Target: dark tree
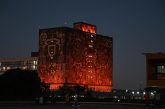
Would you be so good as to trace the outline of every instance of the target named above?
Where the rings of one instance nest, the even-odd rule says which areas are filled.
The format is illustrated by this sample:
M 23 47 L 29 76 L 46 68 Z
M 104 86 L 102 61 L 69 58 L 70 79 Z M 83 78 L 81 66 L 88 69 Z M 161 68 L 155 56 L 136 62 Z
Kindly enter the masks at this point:
M 75 85 L 77 86 L 74 86 L 75 92 L 79 95 L 84 93 L 85 89 L 85 87 L 79 85 Z
M 14 70 L 9 70 L 4 73 L 4 74 L 0 76 L 0 89 L 1 87 L 0 94 L 0 99 L 12 100 L 22 100 L 33 99 L 41 93 L 40 86 L 41 85 L 40 78 L 38 76 L 37 71 L 22 70 L 18 69 L 12 69 Z

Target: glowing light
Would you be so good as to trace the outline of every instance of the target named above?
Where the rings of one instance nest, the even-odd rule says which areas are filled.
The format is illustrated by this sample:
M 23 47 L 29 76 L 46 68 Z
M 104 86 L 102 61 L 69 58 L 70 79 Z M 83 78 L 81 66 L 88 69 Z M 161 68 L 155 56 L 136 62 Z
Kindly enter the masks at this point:
M 11 67 L 7 67 L 7 70 L 11 69 L 9 68 Z
M 3 67 L 3 71 L 4 70 L 7 68 Z
M 133 90 L 132 92 L 133 96 L 135 93 Z
M 82 25 L 82 31 L 88 32 L 96 34 L 96 27 L 87 25 L 83 24 L 85 25 Z
M 93 89 L 95 91 L 104 92 L 108 92 L 112 90 L 112 87 L 110 86 L 90 86 L 87 88 Z
M 91 48 L 94 46 L 92 45 L 87 45 Z
M 36 68 L 35 64 L 34 66 L 33 64 L 32 69 L 35 70 Z
M 94 25 L 88 24 L 83 22 L 79 22 L 74 24 L 74 28 L 77 29 L 82 30 L 82 31 L 91 33 L 96 34 L 96 26 Z
M 58 90 L 60 86 L 61 88 L 63 86 L 63 84 L 51 84 L 50 87 L 50 89 L 54 90 Z
M 143 92 L 143 95 L 147 94 L 145 93 L 147 92 Z
M 151 91 L 151 95 L 154 95 L 153 91 L 152 93 Z
M 26 68 L 27 70 L 27 66 L 25 66 L 21 68 L 25 70 Z
M 33 61 L 33 64 L 36 65 L 37 65 L 37 61 Z

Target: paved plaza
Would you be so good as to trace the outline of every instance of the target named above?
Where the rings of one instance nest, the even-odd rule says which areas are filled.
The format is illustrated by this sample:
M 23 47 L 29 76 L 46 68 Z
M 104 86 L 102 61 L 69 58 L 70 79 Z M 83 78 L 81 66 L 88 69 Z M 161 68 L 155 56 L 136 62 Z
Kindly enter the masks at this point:
M 152 109 L 153 107 L 146 107 L 145 105 L 139 104 L 122 104 L 106 103 L 81 103 L 79 107 L 75 107 L 71 105 L 67 105 L 63 103 L 50 104 L 40 105 L 32 103 L 26 104 L 28 103 L 24 104 L 15 103 L 11 104 L 0 104 L 0 109 Z M 165 107 L 155 107 L 153 108 L 156 109 L 164 109 Z

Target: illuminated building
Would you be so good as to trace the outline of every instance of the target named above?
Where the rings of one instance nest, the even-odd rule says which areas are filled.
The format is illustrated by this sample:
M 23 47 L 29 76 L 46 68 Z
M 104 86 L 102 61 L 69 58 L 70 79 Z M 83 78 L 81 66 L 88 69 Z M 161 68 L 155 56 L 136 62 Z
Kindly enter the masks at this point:
M 15 58 L 0 58 L 0 74 L 2 74 L 8 70 L 13 69 L 20 68 L 18 69 L 27 70 L 37 70 L 38 62 L 38 57 L 24 57 L 20 58 L 22 57 L 18 58 L 19 57 Z
M 62 86 L 64 83 L 70 85 L 75 85 L 79 84 L 79 85 L 87 87 L 93 90 L 94 91 L 106 92 L 111 91 L 112 87 L 112 56 L 113 52 L 112 47 L 112 37 L 105 36 L 97 34 L 96 33 L 96 26 L 89 24 L 81 22 L 79 22 L 74 24 L 74 28 L 63 27 L 43 29 L 40 29 L 39 34 L 39 69 L 38 69 L 41 80 L 47 83 L 50 83 L 50 88 L 53 89 L 59 89 L 59 86 Z
M 165 53 L 148 53 L 144 54 L 146 55 L 146 63 L 147 79 L 147 87 L 153 87 L 151 86 L 161 87 L 165 87 Z

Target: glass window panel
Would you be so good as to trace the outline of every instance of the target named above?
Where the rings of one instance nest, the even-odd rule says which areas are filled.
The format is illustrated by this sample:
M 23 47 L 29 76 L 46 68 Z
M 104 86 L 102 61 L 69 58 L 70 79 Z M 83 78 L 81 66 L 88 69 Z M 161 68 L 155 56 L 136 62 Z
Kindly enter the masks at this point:
M 157 73 L 165 73 L 165 66 L 164 65 L 161 65 L 157 66 Z

